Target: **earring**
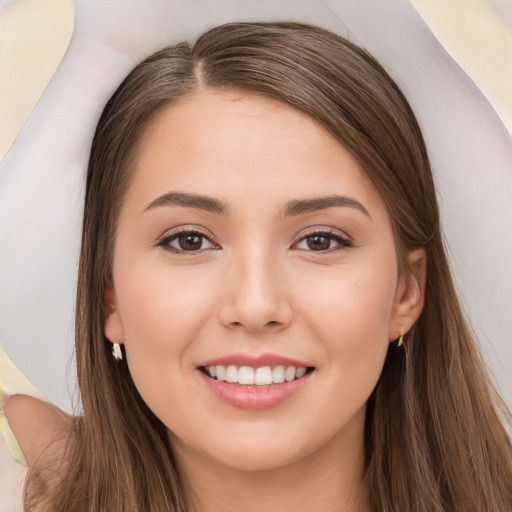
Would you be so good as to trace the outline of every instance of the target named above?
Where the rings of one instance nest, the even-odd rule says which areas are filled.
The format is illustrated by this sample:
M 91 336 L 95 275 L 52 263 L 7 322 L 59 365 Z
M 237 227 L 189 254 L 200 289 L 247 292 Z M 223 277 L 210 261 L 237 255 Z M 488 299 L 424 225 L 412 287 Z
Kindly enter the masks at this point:
M 403 338 L 404 334 L 402 334 L 399 330 L 399 337 L 397 345 L 397 347 L 401 347 L 403 344 Z
M 123 357 L 120 344 L 116 343 L 112 343 L 112 352 L 113 356 L 116 361 L 122 361 Z

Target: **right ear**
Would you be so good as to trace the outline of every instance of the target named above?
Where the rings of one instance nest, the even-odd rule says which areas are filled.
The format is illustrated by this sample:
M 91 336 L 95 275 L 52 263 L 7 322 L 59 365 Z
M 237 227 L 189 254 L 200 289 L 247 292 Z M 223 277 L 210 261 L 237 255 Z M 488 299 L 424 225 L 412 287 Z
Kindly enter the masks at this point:
M 117 303 L 114 290 L 110 285 L 107 289 L 105 300 L 106 300 L 106 309 L 107 311 L 105 323 L 105 335 L 110 342 L 120 344 L 124 343 L 124 331 L 121 318 L 117 307 Z

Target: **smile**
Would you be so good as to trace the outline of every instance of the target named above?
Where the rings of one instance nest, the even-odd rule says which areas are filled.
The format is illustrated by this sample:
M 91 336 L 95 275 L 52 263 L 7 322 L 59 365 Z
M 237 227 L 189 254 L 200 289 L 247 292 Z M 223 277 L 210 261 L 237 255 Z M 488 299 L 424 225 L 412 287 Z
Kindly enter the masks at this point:
M 306 363 L 276 355 L 264 354 L 257 356 L 238 355 L 234 354 L 206 362 L 197 368 L 199 375 L 209 391 L 223 403 L 235 408 L 251 411 L 261 411 L 274 408 L 286 403 L 304 389 L 316 374 L 315 367 L 311 366 Z
M 272 368 L 271 366 L 265 366 L 254 368 L 250 366 L 224 365 L 214 365 L 201 368 L 204 374 L 217 381 L 230 383 L 235 385 L 256 387 L 257 388 L 270 386 L 287 382 L 291 382 L 301 378 L 308 373 L 314 370 L 312 367 L 301 367 L 278 365 Z

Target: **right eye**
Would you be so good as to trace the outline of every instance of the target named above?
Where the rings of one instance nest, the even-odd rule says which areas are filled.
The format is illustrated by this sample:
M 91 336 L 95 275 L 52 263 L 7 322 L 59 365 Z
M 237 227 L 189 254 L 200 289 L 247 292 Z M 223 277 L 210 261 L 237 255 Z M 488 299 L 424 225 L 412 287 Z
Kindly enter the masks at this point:
M 169 235 L 161 240 L 158 245 L 161 246 L 167 250 L 178 253 L 189 253 L 200 252 L 207 249 L 215 248 L 216 246 L 202 233 L 195 231 L 180 231 L 180 232 Z

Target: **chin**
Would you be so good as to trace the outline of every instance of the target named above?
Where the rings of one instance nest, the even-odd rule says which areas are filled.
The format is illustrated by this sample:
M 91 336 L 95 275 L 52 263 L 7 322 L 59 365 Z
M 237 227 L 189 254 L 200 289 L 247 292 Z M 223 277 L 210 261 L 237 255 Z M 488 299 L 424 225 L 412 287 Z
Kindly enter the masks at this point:
M 231 429 L 226 425 L 223 425 L 228 428 L 210 429 L 207 436 L 202 437 L 186 435 L 177 439 L 175 434 L 171 436 L 171 445 L 183 454 L 193 452 L 204 461 L 208 461 L 215 466 L 238 471 L 253 472 L 276 470 L 299 462 L 312 457 L 317 453 L 335 437 L 337 433 L 327 432 L 321 432 L 313 425 L 307 426 L 296 422 L 296 429 L 285 428 L 281 425 L 270 425 L 263 421 L 252 423 L 239 423 L 235 428 Z
M 298 462 L 307 455 L 302 450 L 298 450 L 296 446 L 282 446 L 275 450 L 274 444 L 256 443 L 250 442 L 236 450 L 223 451 L 222 453 L 217 452 L 208 454 L 216 463 L 234 470 L 246 472 L 256 472 L 276 470 Z

